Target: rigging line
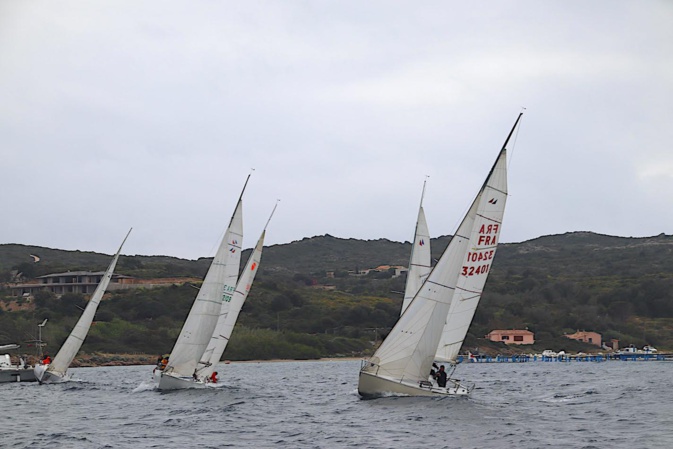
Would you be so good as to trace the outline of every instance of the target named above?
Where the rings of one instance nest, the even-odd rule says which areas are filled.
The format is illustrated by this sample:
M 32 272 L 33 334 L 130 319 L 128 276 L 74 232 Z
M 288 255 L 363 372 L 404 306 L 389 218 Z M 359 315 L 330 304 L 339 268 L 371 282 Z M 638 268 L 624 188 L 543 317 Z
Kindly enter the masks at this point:
M 516 143 L 521 126 L 521 121 L 517 127 L 512 144 L 511 150 L 509 156 L 509 160 L 507 165 L 508 169 L 512 161 L 514 155 L 514 151 L 516 146 Z M 527 108 L 522 106 L 521 111 L 521 115 L 526 110 L 526 109 Z
M 278 199 L 277 199 L 272 211 L 265 225 L 263 230 L 265 231 L 273 216 L 276 210 L 278 203 L 282 200 Z

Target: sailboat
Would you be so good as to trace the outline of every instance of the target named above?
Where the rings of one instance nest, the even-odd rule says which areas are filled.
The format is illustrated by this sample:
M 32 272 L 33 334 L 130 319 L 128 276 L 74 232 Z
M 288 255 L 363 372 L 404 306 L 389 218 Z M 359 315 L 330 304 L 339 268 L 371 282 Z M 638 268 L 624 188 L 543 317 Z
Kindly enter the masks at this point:
M 418 291 L 431 270 L 431 249 L 429 232 L 423 208 L 423 199 L 425 191 L 426 182 L 424 182 L 417 220 L 407 276 L 403 302 L 400 315 L 404 312 Z
M 202 358 L 204 367 L 197 369 L 197 375 L 198 381 L 207 383 L 214 372 L 216 363 L 219 363 L 229 341 L 240 312 L 244 303 L 247 298 L 260 264 L 262 253 L 266 229 L 276 209 L 277 203 L 273 209 L 270 216 L 254 249 L 249 257 L 245 267 L 237 283 L 228 311 L 221 313 L 215 330 L 211 338 L 207 348 Z
M 242 213 L 242 198 L 250 176 L 248 175 L 227 229 L 195 300 L 176 341 L 165 369 L 159 372 L 158 389 L 165 390 L 192 388 L 203 388 L 206 384 L 198 378 L 199 371 L 207 367 L 210 361 L 203 358 L 221 315 L 228 313 L 237 281 L 240 264 L 241 247 L 243 236 Z
M 507 196 L 507 184 L 506 161 L 508 144 L 521 118 L 520 113 L 516 121 L 475 199 L 446 249 L 407 308 L 397 322 L 388 336 L 370 359 L 363 361 L 360 372 L 358 390 L 360 395 L 366 398 L 395 394 L 422 396 L 468 395 L 471 389 L 454 380 L 441 388 L 429 380 L 429 375 L 453 302 L 461 300 L 455 296 L 457 289 L 469 288 L 473 283 L 464 279 L 489 273 L 501 229 L 502 212 Z M 465 295 L 465 300 L 470 300 L 471 295 Z
M 20 382 L 35 381 L 37 380 L 34 374 L 34 370 L 32 367 L 28 366 L 24 357 L 18 357 L 18 364 L 12 364 L 11 355 L 0 353 L 0 383 L 13 382 Z M 13 350 L 19 349 L 21 345 L 15 344 L 8 344 L 6 345 L 0 345 L 0 351 Z
M 98 285 L 86 306 L 80 318 L 64 343 L 50 364 L 39 364 L 34 367 L 35 376 L 40 384 L 47 383 L 57 383 L 67 381 L 70 377 L 67 371 L 74 358 L 81 347 L 87 335 L 94 318 L 98 306 L 105 292 L 112 277 L 122 248 L 132 229 L 130 229 L 125 237 Z

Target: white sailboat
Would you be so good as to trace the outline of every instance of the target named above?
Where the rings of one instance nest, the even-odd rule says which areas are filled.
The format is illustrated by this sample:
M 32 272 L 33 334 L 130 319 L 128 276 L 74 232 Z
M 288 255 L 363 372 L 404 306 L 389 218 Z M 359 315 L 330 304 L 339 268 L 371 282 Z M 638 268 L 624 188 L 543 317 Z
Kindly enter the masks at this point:
M 488 273 L 493 259 L 473 260 L 475 249 L 486 251 L 496 245 L 501 225 L 501 204 L 506 201 L 507 191 L 506 156 L 508 143 L 521 118 L 520 114 L 508 136 L 489 174 L 451 241 L 414 298 L 384 341 L 372 357 L 363 363 L 359 376 L 358 392 L 365 398 L 394 394 L 421 396 L 468 395 L 470 389 L 454 381 L 442 388 L 427 380 L 452 304 L 457 289 L 469 286 L 462 278 Z
M 228 313 L 235 288 L 240 264 L 241 247 L 243 236 L 242 213 L 242 198 L 250 176 L 248 175 L 228 227 L 218 249 L 171 353 L 168 363 L 164 370 L 159 372 L 159 380 L 158 389 L 169 390 L 189 388 L 203 388 L 206 384 L 198 378 L 198 372 L 209 364 L 209 360 L 204 360 L 203 356 L 214 332 L 220 315 Z
M 40 383 L 56 383 L 70 380 L 67 371 L 74 358 L 81 347 L 87 335 L 94 318 L 98 306 L 104 294 L 111 279 L 122 248 L 132 229 L 127 234 L 106 271 L 97 287 L 86 306 L 80 318 L 64 343 L 50 364 L 46 364 L 36 365 L 34 369 L 35 376 Z
M 272 212 L 253 251 L 252 252 L 238 281 L 228 309 L 220 315 L 215 331 L 202 358 L 204 366 L 197 370 L 197 376 L 200 382 L 208 382 L 211 376 L 215 371 L 215 365 L 220 362 L 222 356 L 227 346 L 241 310 L 244 303 L 247 298 L 260 264 L 263 248 L 266 229 L 277 207 L 274 207 Z
M 407 275 L 404 297 L 400 315 L 404 312 L 418 291 L 431 270 L 431 249 L 429 232 L 422 204 L 426 185 L 426 181 L 424 183 L 415 231 L 415 232 Z

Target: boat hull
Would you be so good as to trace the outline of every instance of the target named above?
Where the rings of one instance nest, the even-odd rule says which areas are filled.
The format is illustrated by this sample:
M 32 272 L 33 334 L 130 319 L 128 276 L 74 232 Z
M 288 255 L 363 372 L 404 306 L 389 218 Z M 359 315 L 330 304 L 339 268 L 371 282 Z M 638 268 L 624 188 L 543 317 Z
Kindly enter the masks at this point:
M 180 377 L 162 372 L 159 375 L 158 385 L 157 388 L 162 391 L 186 389 L 192 389 L 205 388 L 206 384 L 200 381 L 197 381 L 192 378 L 184 377 Z
M 0 383 L 19 382 L 32 382 L 37 381 L 33 369 L 25 369 L 13 368 L 11 369 L 4 369 L 0 370 Z
M 66 382 L 70 377 L 62 377 L 52 372 L 47 371 L 49 365 L 36 365 L 34 368 L 34 374 L 36 379 L 40 384 L 51 383 L 57 383 Z
M 433 387 L 422 387 L 415 384 L 402 382 L 398 380 L 390 379 L 361 371 L 359 377 L 358 392 L 365 399 L 382 397 L 394 395 L 417 396 L 469 396 L 470 390 L 459 384 L 455 386 L 445 388 L 432 386 Z

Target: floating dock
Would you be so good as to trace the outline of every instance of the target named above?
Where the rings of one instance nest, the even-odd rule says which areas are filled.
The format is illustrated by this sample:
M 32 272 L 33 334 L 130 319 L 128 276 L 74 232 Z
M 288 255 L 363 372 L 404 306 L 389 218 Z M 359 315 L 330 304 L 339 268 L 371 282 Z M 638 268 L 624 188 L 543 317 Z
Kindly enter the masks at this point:
M 620 354 L 568 354 L 559 356 L 525 355 L 499 355 L 495 356 L 477 355 L 467 356 L 463 355 L 459 355 L 457 359 L 457 363 L 515 363 L 538 362 L 593 362 L 616 361 L 669 361 L 673 362 L 673 354 L 632 353 L 624 353 Z

